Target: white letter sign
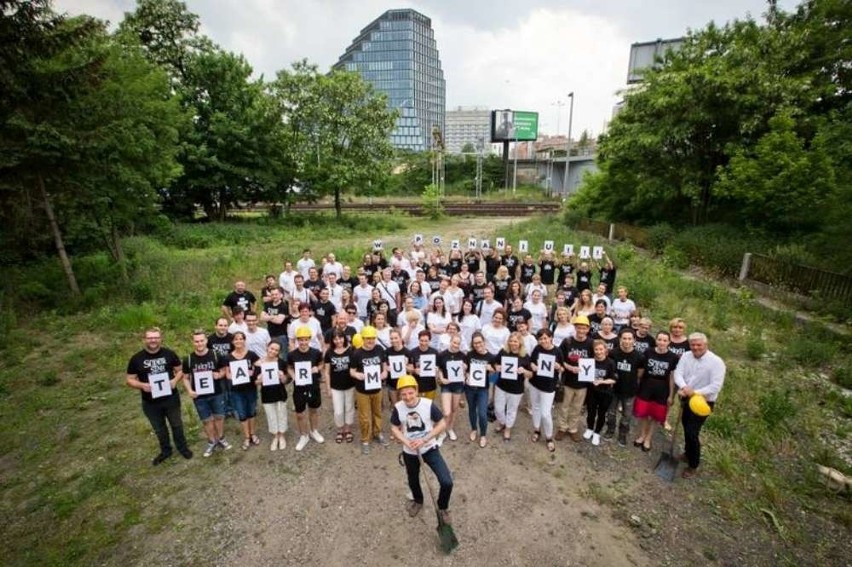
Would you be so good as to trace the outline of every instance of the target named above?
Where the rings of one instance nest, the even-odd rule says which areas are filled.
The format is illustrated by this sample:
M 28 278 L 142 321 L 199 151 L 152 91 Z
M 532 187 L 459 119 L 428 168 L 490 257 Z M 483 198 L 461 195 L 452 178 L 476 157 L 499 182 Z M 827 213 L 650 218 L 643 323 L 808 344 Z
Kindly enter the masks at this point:
M 201 395 L 208 395 L 216 393 L 213 378 L 213 372 L 209 370 L 202 371 L 193 371 L 194 387 L 196 394 Z
M 151 395 L 153 399 L 169 396 L 172 394 L 172 389 L 168 373 L 160 373 L 150 374 L 148 377 L 149 384 L 151 385 Z
M 433 354 L 428 354 L 419 356 L 418 372 L 421 377 L 436 377 L 436 356 Z
M 460 249 L 460 241 L 458 240 L 452 240 L 451 243 L 451 248 L 452 250 L 456 250 Z
M 373 243 L 373 247 L 374 251 L 377 251 L 382 250 L 383 245 L 381 240 L 374 240 Z
M 406 357 L 403 355 L 394 355 L 388 357 L 389 369 L 389 374 L 391 378 L 396 379 L 406 374 Z
M 518 380 L 518 357 L 507 357 L 505 356 L 501 358 L 501 378 L 508 380 Z
M 487 379 L 487 365 L 481 362 L 471 362 L 470 367 L 470 374 L 468 382 L 468 385 L 474 387 L 485 387 Z
M 547 240 L 545 241 L 544 242 L 544 250 L 548 252 L 552 252 L 554 251 L 554 247 L 555 245 L 553 240 Z
M 280 383 L 280 380 L 278 375 L 279 367 L 277 362 L 262 362 L 261 364 L 262 386 L 274 386 Z
M 229 369 L 232 385 L 242 385 L 250 382 L 250 378 L 248 368 L 248 362 L 247 358 L 242 360 L 237 360 L 229 362 Z
M 529 248 L 528 241 L 526 240 L 520 240 L 519 243 L 519 252 L 522 253 L 527 253 Z
M 549 378 L 553 378 L 555 375 L 555 355 L 540 353 L 538 356 L 538 369 L 537 373 L 541 376 Z
M 447 378 L 450 383 L 456 383 L 464 381 L 463 369 L 463 362 L 459 360 L 446 361 Z
M 573 244 L 564 244 L 563 249 L 563 255 L 568 256 L 574 255 Z
M 490 241 L 488 240 L 482 240 L 481 243 L 481 248 L 484 250 L 489 250 L 490 248 Z
M 579 371 L 578 376 L 578 381 L 583 382 L 593 382 L 595 378 L 595 360 L 592 358 L 582 358 L 578 360 Z
M 423 243 L 423 235 L 421 234 L 415 234 L 413 238 L 413 243 L 416 245 L 422 245 Z
M 586 259 L 590 258 L 590 247 L 588 246 L 581 246 L 580 249 L 580 258 L 582 259 Z
M 468 241 L 468 249 L 475 249 L 477 245 L 477 239 L 475 238 L 469 238 Z
M 312 384 L 311 369 L 311 361 L 298 361 L 294 363 L 295 385 L 298 386 L 309 386 Z
M 440 246 L 442 241 L 440 236 L 436 235 L 432 237 L 432 242 L 434 246 Z
M 364 367 L 364 389 L 369 392 L 379 390 L 381 389 L 381 367 L 378 365 L 368 365 Z
M 495 245 L 498 250 L 504 250 L 505 248 L 505 238 L 501 237 L 500 237 L 496 239 L 496 243 Z

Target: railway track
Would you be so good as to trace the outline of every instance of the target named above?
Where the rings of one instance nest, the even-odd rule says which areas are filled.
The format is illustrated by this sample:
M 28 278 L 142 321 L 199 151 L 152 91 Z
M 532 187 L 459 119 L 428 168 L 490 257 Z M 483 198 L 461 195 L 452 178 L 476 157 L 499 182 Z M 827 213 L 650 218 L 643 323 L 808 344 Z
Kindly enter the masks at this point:
M 529 216 L 539 214 L 545 214 L 559 212 L 561 205 L 557 202 L 496 202 L 492 203 L 444 203 L 445 214 L 452 216 Z M 372 203 L 348 203 L 343 205 L 342 210 L 347 213 L 370 212 L 384 212 L 403 211 L 414 216 L 422 216 L 425 212 L 420 204 L 412 203 L 386 202 L 376 202 Z M 334 206 L 330 204 L 300 204 L 291 206 L 291 212 L 325 212 L 334 210 Z M 257 208 L 258 213 L 265 209 Z

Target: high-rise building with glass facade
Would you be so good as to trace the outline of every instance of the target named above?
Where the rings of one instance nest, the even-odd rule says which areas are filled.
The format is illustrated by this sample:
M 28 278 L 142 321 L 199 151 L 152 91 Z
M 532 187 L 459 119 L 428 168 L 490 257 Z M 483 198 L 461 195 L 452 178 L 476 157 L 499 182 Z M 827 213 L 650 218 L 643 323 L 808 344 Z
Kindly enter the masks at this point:
M 432 132 L 435 127 L 443 134 L 445 125 L 445 82 L 430 18 L 412 9 L 396 9 L 387 11 L 363 29 L 333 68 L 357 72 L 377 90 L 387 95 L 389 107 L 397 109 L 399 116 L 390 137 L 394 147 L 419 151 L 429 150 L 432 144 Z

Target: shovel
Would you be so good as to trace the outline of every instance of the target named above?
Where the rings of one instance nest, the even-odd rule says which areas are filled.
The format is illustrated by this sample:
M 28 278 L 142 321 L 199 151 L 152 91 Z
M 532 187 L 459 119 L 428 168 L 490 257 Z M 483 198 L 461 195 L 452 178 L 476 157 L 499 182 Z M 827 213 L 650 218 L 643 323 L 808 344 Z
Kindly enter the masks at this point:
M 678 400 L 680 406 L 676 423 L 673 432 L 669 452 L 662 451 L 655 468 L 655 472 L 657 476 L 669 482 L 673 482 L 679 465 L 679 461 L 674 453 L 676 438 L 681 422 L 682 406 L 682 402 Z
M 460 544 L 451 525 L 444 522 L 439 511 L 433 490 L 424 473 L 425 465 L 422 455 L 418 449 L 418 457 L 420 461 L 422 481 L 426 484 L 430 497 L 432 503 L 436 513 L 438 523 L 437 530 L 439 538 L 440 546 L 444 554 L 449 554 Z

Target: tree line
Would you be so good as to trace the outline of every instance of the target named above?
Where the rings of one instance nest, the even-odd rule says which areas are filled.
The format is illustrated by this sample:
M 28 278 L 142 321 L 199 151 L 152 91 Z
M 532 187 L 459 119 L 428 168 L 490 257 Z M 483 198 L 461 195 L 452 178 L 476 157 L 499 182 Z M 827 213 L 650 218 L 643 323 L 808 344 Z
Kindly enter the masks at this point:
M 88 16 L 69 17 L 55 12 L 49 0 L 0 0 L 0 165 L 0 264 L 11 265 L 59 253 L 72 293 L 79 293 L 69 257 L 76 253 L 107 249 L 117 263 L 124 262 L 121 239 L 160 217 L 192 218 L 199 206 L 211 220 L 224 220 L 228 210 L 245 202 L 285 203 L 307 195 L 334 195 L 339 208 L 341 190 L 383 181 L 390 172 L 392 151 L 388 138 L 397 114 L 387 108 L 386 99 L 356 74 L 340 71 L 322 72 L 304 59 L 277 73 L 274 79 L 256 78 L 244 56 L 226 51 L 199 32 L 200 19 L 178 0 L 139 0 L 135 10 L 127 14 L 113 33 L 104 22 Z
M 782 12 L 771 0 L 762 22 L 749 19 L 720 26 L 712 24 L 687 34 L 680 50 L 669 52 L 644 74 L 641 85 L 624 93 L 623 106 L 599 143 L 599 172 L 586 178 L 580 191 L 568 204 L 578 213 L 613 221 L 652 225 L 664 222 L 679 228 L 718 223 L 775 243 L 795 243 L 806 248 L 806 255 L 834 258 L 835 269 L 844 270 L 852 263 L 848 247 L 852 234 L 847 218 L 852 214 L 852 62 L 852 4 L 846 0 L 807 0 L 790 13 Z

